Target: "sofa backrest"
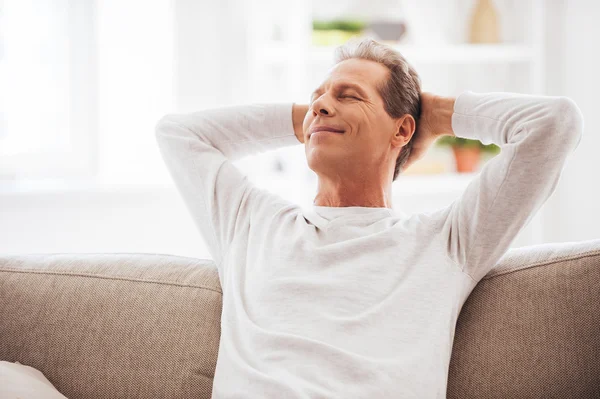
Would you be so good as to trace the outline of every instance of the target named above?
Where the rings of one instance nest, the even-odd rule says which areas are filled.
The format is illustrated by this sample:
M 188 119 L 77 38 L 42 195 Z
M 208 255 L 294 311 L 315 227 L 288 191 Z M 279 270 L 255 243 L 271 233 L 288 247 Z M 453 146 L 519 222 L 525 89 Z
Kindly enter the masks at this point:
M 447 398 L 600 398 L 600 240 L 554 243 L 510 249 L 493 269 L 479 282 L 462 307 L 457 323 L 448 378 Z
M 213 261 L 169 255 L 168 254 L 44 254 L 0 255 L 0 360 L 15 361 L 38 369 L 68 398 L 210 398 L 219 345 L 222 293 Z M 509 250 L 497 265 L 475 288 L 463 306 L 457 323 L 449 372 L 447 398 L 563 397 L 580 398 L 600 397 L 600 240 L 547 244 Z
M 69 398 L 210 398 L 220 338 L 220 320 L 222 293 L 214 263 L 207 260 L 157 254 L 29 254 L 17 256 L 0 256 L 0 360 L 16 361 L 40 370 L 61 393 Z

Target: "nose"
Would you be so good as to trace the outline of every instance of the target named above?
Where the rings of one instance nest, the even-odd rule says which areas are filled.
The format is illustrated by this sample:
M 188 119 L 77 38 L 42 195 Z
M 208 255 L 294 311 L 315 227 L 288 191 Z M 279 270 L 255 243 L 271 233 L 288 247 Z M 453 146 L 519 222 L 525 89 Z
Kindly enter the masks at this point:
M 316 100 L 313 103 L 312 109 L 315 114 L 328 115 L 332 114 L 332 109 L 327 102 L 323 100 L 323 97 L 321 97 Z

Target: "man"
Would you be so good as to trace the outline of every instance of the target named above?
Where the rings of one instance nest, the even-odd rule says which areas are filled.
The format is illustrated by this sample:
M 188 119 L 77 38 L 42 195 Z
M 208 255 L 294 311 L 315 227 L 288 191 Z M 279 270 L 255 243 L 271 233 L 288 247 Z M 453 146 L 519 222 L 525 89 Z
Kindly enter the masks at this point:
M 306 105 L 287 103 L 240 105 L 165 116 L 157 123 L 156 134 L 163 158 L 213 256 L 224 293 L 219 352 L 213 384 L 214 398 L 445 398 L 450 357 L 457 318 L 463 304 L 475 286 L 506 252 L 516 235 L 554 191 L 568 155 L 580 144 L 584 122 L 577 104 L 565 97 L 537 96 L 503 92 L 485 93 L 464 92 L 455 98 L 421 93 L 419 77 L 403 57 L 391 48 L 369 39 L 350 41 L 336 50 L 336 63 Z M 503 151 L 489 162 L 455 202 L 439 210 L 410 216 L 392 209 L 391 184 L 407 166 L 419 159 L 439 136 L 448 134 L 500 145 Z M 307 210 L 254 185 L 230 162 L 242 156 L 303 142 L 308 164 L 318 177 L 318 191 L 312 207 Z

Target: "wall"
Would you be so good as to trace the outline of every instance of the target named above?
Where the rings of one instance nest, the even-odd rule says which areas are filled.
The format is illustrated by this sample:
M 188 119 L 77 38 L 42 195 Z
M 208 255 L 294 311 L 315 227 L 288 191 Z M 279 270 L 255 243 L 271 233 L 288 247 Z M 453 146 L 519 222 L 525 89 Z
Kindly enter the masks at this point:
M 600 238 L 600 212 L 597 207 L 600 202 L 600 180 L 596 174 L 600 169 L 600 159 L 597 154 L 600 147 L 600 119 L 598 115 L 598 94 L 600 90 L 600 56 L 597 50 L 597 38 L 600 38 L 600 24 L 596 23 L 600 15 L 600 3 L 586 0 L 560 0 L 549 2 L 547 28 L 548 47 L 546 52 L 548 69 L 547 84 L 549 95 L 564 95 L 570 97 L 578 104 L 584 115 L 584 135 L 578 148 L 567 162 L 556 191 L 547 204 L 544 215 L 546 222 L 546 242 L 575 241 Z
M 61 252 L 137 252 L 166 253 L 212 259 L 173 186 L 166 185 L 122 188 L 112 190 L 80 191 L 41 194 L 3 193 L 0 186 L 0 253 Z M 548 94 L 570 96 L 579 104 L 586 118 L 585 136 L 578 150 L 566 166 L 557 190 L 543 209 L 546 220 L 545 242 L 586 240 L 600 237 L 600 213 L 597 208 L 600 196 L 600 189 L 594 171 L 600 170 L 599 159 L 596 153 L 600 147 L 600 120 L 596 116 L 600 63 L 593 38 L 600 37 L 600 25 L 594 22 L 600 15 L 600 8 L 596 3 L 583 0 L 570 0 L 567 6 L 566 1 L 548 2 L 548 50 L 548 72 L 547 76 Z M 197 45 L 207 45 L 203 54 L 187 52 L 186 47 L 197 42 L 180 43 L 176 48 L 177 60 L 179 104 L 184 108 L 204 107 L 211 98 L 207 96 L 198 97 L 194 94 L 225 86 L 208 76 L 198 77 L 196 71 L 203 61 L 212 54 L 219 43 L 210 37 L 198 36 L 201 32 L 195 29 L 204 14 L 194 16 L 193 11 L 184 7 L 198 2 L 178 2 L 177 34 L 179 38 L 204 38 Z M 415 196 L 404 201 L 407 209 L 417 209 L 423 199 Z M 214 21 L 205 27 L 210 30 L 218 28 L 220 21 Z M 513 246 L 523 246 L 524 240 L 516 240 Z M 218 76 L 219 66 L 211 70 Z M 225 95 L 215 100 L 225 101 Z

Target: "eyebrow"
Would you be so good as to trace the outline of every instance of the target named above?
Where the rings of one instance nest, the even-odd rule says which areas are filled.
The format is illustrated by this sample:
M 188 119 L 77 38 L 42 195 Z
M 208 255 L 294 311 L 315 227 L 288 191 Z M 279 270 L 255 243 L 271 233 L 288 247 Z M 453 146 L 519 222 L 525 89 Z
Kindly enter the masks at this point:
M 339 89 L 342 90 L 347 88 L 351 88 L 356 90 L 360 95 L 364 97 L 368 97 L 364 90 L 358 85 L 357 84 L 349 83 L 344 83 L 346 82 L 338 84 Z M 322 86 L 321 86 L 315 90 L 311 95 L 310 97 L 311 99 L 322 90 Z

